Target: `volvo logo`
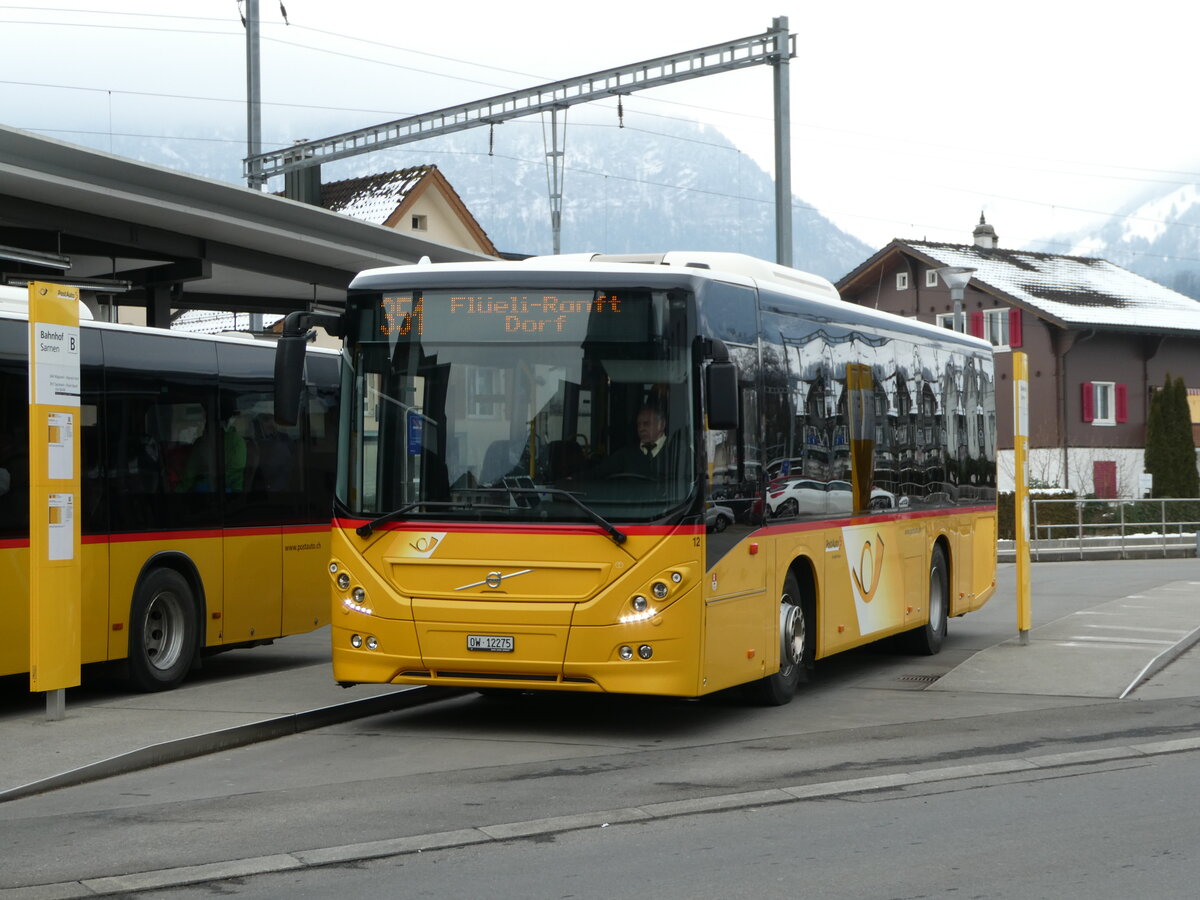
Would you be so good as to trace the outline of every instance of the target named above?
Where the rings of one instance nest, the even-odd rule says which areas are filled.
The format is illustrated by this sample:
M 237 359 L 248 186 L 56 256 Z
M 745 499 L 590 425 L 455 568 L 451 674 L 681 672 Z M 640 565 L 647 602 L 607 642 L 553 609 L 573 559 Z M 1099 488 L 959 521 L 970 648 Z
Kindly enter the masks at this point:
M 454 590 L 458 591 L 484 586 L 494 590 L 501 587 L 504 580 L 510 578 L 529 573 L 533 569 L 526 569 L 505 574 L 498 571 L 492 571 L 488 573 L 483 580 L 461 586 Z

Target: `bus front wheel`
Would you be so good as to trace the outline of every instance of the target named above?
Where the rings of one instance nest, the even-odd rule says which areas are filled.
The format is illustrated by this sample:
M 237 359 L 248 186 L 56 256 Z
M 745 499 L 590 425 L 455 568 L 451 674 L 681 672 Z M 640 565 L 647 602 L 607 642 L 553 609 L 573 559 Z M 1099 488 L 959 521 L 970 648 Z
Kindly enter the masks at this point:
M 785 580 L 779 607 L 780 666 L 778 672 L 746 686 L 748 698 L 761 705 L 779 706 L 790 702 L 798 685 L 807 675 L 807 667 L 812 663 L 814 640 L 812 609 L 803 596 L 794 573 L 789 572 Z
M 948 564 L 943 548 L 939 545 L 934 548 L 930 564 L 928 594 L 928 620 L 925 625 L 908 633 L 911 652 L 920 655 L 934 655 L 939 652 L 948 630 L 949 590 Z
M 171 689 L 178 685 L 190 669 L 196 649 L 196 605 L 191 588 L 186 579 L 173 569 L 159 568 L 150 572 L 138 588 L 131 607 L 128 664 L 130 682 L 138 689 L 147 692 Z

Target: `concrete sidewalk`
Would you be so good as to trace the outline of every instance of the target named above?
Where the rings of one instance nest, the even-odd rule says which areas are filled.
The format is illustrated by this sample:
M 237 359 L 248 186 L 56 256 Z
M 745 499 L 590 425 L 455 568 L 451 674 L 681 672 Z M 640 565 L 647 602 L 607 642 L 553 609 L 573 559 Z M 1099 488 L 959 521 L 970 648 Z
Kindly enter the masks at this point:
M 1085 608 L 1031 630 L 1026 646 L 1016 637 L 977 653 L 932 684 L 929 690 L 995 693 L 1030 694 L 1120 699 L 1131 695 L 1137 687 L 1167 666 L 1200 640 L 1200 582 L 1177 581 L 1137 594 Z
M 93 686 L 91 673 L 84 673 L 85 686 L 67 691 L 65 718 L 48 722 L 43 695 L 28 694 L 26 677 L 3 679 L 0 706 L 0 802 L 105 777 L 431 701 L 459 692 L 376 685 L 343 689 L 332 680 L 328 627 L 309 634 L 286 638 L 272 645 L 213 656 L 177 690 L 160 693 L 135 693 L 102 678 Z
M 217 655 L 175 692 L 135 695 L 109 683 L 68 691 L 64 720 L 46 721 L 44 697 L 28 694 L 25 678 L 0 681 L 0 802 L 57 788 L 452 696 L 457 690 L 362 685 L 345 691 L 331 680 L 327 628 L 269 646 Z M 1180 676 L 1171 690 L 1200 695 L 1200 651 L 1186 652 L 1200 637 L 1200 581 L 1173 581 L 1141 593 L 1079 609 L 1032 630 L 1028 647 L 1014 638 L 978 651 L 925 689 L 963 695 L 1000 693 L 1116 699 L 1138 695 L 1138 687 L 1181 656 Z

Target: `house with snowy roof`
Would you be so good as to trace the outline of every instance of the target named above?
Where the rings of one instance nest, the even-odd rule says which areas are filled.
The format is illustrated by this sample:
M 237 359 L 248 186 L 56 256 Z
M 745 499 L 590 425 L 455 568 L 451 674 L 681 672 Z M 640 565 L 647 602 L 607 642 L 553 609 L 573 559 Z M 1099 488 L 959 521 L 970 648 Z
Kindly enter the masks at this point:
M 320 184 L 320 205 L 329 210 L 378 225 L 407 232 L 423 239 L 492 256 L 500 255 L 486 233 L 464 203 L 461 197 L 435 165 L 422 165 L 394 171 Z M 172 324 L 173 329 L 203 333 L 213 333 L 251 330 L 251 314 L 203 310 L 193 310 L 182 313 Z M 317 340 L 328 346 L 336 346 L 336 342 L 322 334 Z M 279 321 L 278 316 L 266 316 L 264 322 L 269 326 Z
M 321 184 L 320 205 L 325 208 L 383 226 L 412 233 L 425 239 L 494 256 L 499 254 L 486 233 L 472 214 L 458 193 L 435 165 L 421 165 L 394 171 Z
M 1103 497 L 1141 497 L 1146 423 L 1151 392 L 1161 388 L 1167 376 L 1183 378 L 1190 394 L 1200 387 L 1200 302 L 1103 260 L 1000 248 L 995 229 L 981 217 L 971 245 L 895 239 L 836 282 L 843 300 L 954 328 L 952 295 L 935 270 L 951 265 L 974 269 L 962 300 L 966 330 L 991 342 L 995 346 L 1000 490 L 1013 490 L 1012 349 L 1027 353 L 1029 373 L 1029 456 L 1031 481 Z M 1200 419 L 1193 404 L 1194 435 Z

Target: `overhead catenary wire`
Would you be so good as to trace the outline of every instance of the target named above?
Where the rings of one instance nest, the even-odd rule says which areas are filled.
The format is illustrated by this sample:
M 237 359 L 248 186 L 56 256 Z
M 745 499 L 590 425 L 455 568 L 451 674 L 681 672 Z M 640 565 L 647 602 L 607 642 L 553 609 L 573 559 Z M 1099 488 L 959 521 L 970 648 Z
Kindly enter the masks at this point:
M 305 31 L 387 49 L 526 78 L 545 79 L 550 76 L 496 66 L 381 41 L 308 26 L 288 23 L 292 30 Z M 367 58 L 322 47 L 274 38 L 264 35 L 263 39 L 303 49 L 345 57 L 361 63 L 403 69 L 426 75 L 460 81 L 509 91 L 514 86 L 455 75 L 451 73 L 415 67 L 376 58 Z M 1079 165 L 1097 165 L 1102 168 L 1150 174 L 1178 175 L 1191 180 L 1183 182 L 1151 182 L 1156 183 L 1192 183 L 1200 178 L 1200 172 L 1090 162 L 1037 155 L 1015 154 L 1002 151 L 988 151 L 994 154 L 1036 161 L 1057 163 L 1071 168 L 1071 173 L 1076 174 Z M 154 18 L 209 22 L 225 22 L 224 18 L 161 13 L 129 12 L 57 7 L 53 8 L 0 4 L 0 9 Z M 759 120 L 765 124 L 772 122 L 771 116 L 740 110 L 725 109 L 650 96 L 639 97 L 642 102 L 681 107 Z M 51 24 L 55 26 L 121 28 L 227 36 L 243 40 L 239 31 L 214 32 L 179 29 L 157 29 L 146 27 L 75 22 L 22 22 L 4 22 L 4 24 Z M 881 135 L 855 130 L 835 128 L 814 123 L 792 122 L 795 127 L 843 134 L 850 137 L 878 140 Z M 980 147 L 955 147 L 942 141 L 922 141 L 888 134 L 888 139 L 926 148 L 959 152 L 969 148 L 976 153 Z M 243 103 L 245 98 L 195 98 L 185 95 L 163 93 L 156 95 L 178 99 L 204 99 Z M 641 115 L 691 122 L 696 120 L 640 110 Z M 345 108 L 278 102 L 270 105 L 320 109 Z M 353 111 L 400 115 L 412 114 L 393 110 L 357 109 Z M 1114 178 L 1121 177 L 1089 173 L 1087 177 Z M 114 93 L 138 94 L 143 92 L 114 90 Z M 263 27 L 279 27 L 278 23 L 264 22 Z M 620 109 L 619 96 L 617 105 L 610 108 Z M 1035 169 L 1042 172 L 1056 170 Z
M 1108 172 L 1083 172 L 1083 177 L 1110 180 L 1119 180 L 1145 184 L 1188 185 L 1200 180 L 1200 174 L 1177 170 L 1088 163 Z M 290 27 L 294 33 L 300 31 L 371 45 L 480 69 L 531 78 L 540 77 L 533 74 L 403 47 L 381 41 L 295 24 L 265 23 L 277 28 Z M 952 190 L 1032 205 L 1049 210 L 1060 210 L 1111 217 L 1172 227 L 1200 227 L 1192 223 L 1165 220 L 1128 213 L 1123 214 L 1057 203 L 947 187 Z M 173 14 L 16 5 L 0 5 L 0 9 L 32 11 L 47 13 L 85 14 L 197 22 L 197 23 L 226 22 L 225 18 Z M 359 61 L 413 71 L 424 75 L 497 87 L 502 85 L 380 59 L 363 57 L 296 41 L 265 37 L 263 38 L 308 51 L 343 56 Z M 165 92 L 127 91 L 110 88 L 91 88 L 30 82 L 0 81 L 0 83 L 21 84 L 51 89 L 78 90 L 100 90 L 108 94 L 244 104 L 244 98 L 196 97 Z M 241 41 L 240 30 L 221 31 L 143 26 L 126 23 L 113 24 L 78 22 L 27 22 L 19 24 L 107 28 L 234 37 Z M 999 153 L 1010 158 L 1056 164 L 1071 167 L 1070 174 L 1079 175 L 1079 161 L 1006 153 Z M 794 127 L 875 139 L 879 136 L 798 121 Z M 346 107 L 324 106 L 306 103 L 269 102 L 262 105 L 281 108 L 348 111 Z M 642 132 L 723 149 L 731 149 L 726 145 L 700 139 L 667 134 L 643 127 Z M 894 221 L 898 220 L 841 211 L 826 210 L 826 214 L 876 221 Z M 1058 170 L 1035 167 L 1018 163 L 989 163 L 1019 170 L 1058 173 Z M 900 140 L 915 147 L 936 148 L 942 153 L 948 149 L 945 144 L 906 139 Z M 742 111 L 708 110 L 728 115 L 737 115 L 768 122 L 768 117 Z M 693 105 L 645 96 L 642 101 L 685 107 Z M 722 196 L 732 196 L 722 192 L 672 185 L 676 189 Z M 692 120 L 640 110 L 642 116 L 688 121 Z M 163 136 L 144 135 L 164 140 L 204 140 L 200 138 L 183 138 L 177 135 Z M 394 111 L 363 109 L 353 111 L 368 114 L 395 115 Z M 1147 175 L 1178 176 L 1186 180 L 1142 177 Z M 619 116 L 623 119 L 624 109 L 618 96 L 617 105 Z M 1143 254 L 1158 258 L 1188 259 L 1184 257 L 1166 257 L 1159 254 Z M 61 129 L 59 133 L 88 133 L 77 130 Z M 738 198 L 757 203 L 770 203 L 754 198 Z M 805 204 L 797 204 L 798 208 L 819 210 Z M 940 230 L 953 230 L 945 226 L 927 226 Z M 1044 240 L 1031 243 L 1052 244 L 1056 242 Z M 280 5 L 286 23 L 287 11 Z M 636 180 L 613 175 L 620 180 Z M 896 140 L 895 135 L 888 135 L 889 140 Z M 278 142 L 282 147 L 291 142 Z

